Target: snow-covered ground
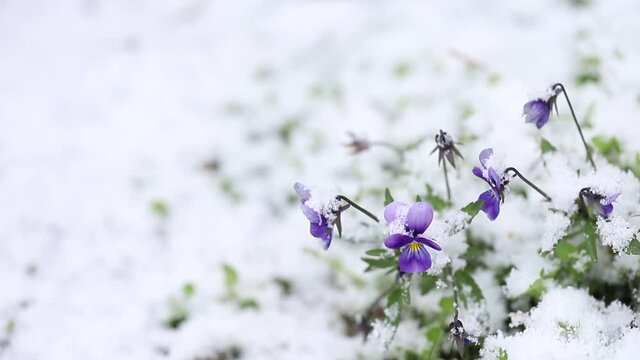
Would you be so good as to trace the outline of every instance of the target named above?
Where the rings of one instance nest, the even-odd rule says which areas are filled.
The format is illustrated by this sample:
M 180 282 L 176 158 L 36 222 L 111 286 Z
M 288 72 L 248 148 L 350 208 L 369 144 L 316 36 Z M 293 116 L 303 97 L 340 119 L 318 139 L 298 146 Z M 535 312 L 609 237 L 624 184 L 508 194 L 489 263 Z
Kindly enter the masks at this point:
M 522 121 L 521 111 L 530 94 L 557 82 L 564 83 L 580 118 L 589 118 L 585 136 L 616 136 L 624 148 L 623 160 L 634 161 L 640 135 L 640 2 L 619 0 L 511 1 L 314 1 L 0 0 L 0 313 L 0 359 L 373 359 L 385 356 L 378 342 L 347 335 L 344 317 L 361 313 L 378 294 L 379 273 L 364 273 L 363 251 L 381 246 L 384 229 L 360 227 L 361 215 L 348 213 L 344 220 L 345 238 L 336 239 L 327 253 L 308 233 L 308 222 L 300 213 L 292 184 L 297 181 L 353 196 L 380 217 L 385 186 L 407 203 L 429 183 L 439 193 L 446 191 L 431 140 L 440 128 L 466 138 L 461 150 L 465 158 L 452 175 L 454 209 L 475 200 L 487 186 L 471 176 L 479 151 L 490 146 L 507 163 L 528 174 L 553 196 L 555 208 L 569 208 L 574 198 L 569 193 L 585 183 L 621 187 L 614 220 L 638 228 L 639 182 L 595 156 L 602 173 L 572 181 L 576 170 L 591 171 L 563 98 L 558 100 L 561 114 L 540 131 Z M 564 232 L 567 219 L 550 214 L 533 192 L 526 198 L 511 193 L 495 223 L 480 214 L 472 225 L 474 233 L 494 244 L 487 263 L 514 268 L 502 288 L 488 269 L 475 274 L 487 301 L 487 334 L 501 333 L 486 342 L 488 350 L 507 349 L 511 359 L 551 358 L 539 348 L 564 336 L 555 358 L 630 358 L 639 331 L 627 329 L 635 311 L 616 303 L 606 307 L 582 291 L 553 285 L 536 310 L 513 321 L 529 328 L 521 338 L 508 336 L 506 299 L 524 293 L 554 261 L 539 255 L 539 249 L 550 249 Z M 353 157 L 345 147 L 348 132 L 401 145 L 428 138 L 404 158 L 404 176 L 391 171 L 399 162 L 394 151 L 380 147 Z M 410 319 L 401 325 L 388 356 L 398 348 L 425 348 L 427 340 Z M 459 268 L 464 247 L 461 234 L 441 240 L 444 251 L 434 258 L 434 272 L 450 261 Z M 603 278 L 615 279 L 617 272 L 638 273 L 639 258 L 622 254 L 611 264 L 598 264 Z M 566 317 L 571 334 L 554 334 L 555 302 Z M 539 145 L 542 135 L 559 149 L 541 164 Z M 619 244 L 621 235 L 601 224 L 605 245 Z M 577 330 L 575 311 L 589 313 L 589 329 Z M 413 298 L 422 308 L 436 308 L 440 297 Z M 603 344 L 583 346 L 565 339 L 576 335 L 580 342 L 604 336 Z M 448 215 L 436 213 L 434 234 Z

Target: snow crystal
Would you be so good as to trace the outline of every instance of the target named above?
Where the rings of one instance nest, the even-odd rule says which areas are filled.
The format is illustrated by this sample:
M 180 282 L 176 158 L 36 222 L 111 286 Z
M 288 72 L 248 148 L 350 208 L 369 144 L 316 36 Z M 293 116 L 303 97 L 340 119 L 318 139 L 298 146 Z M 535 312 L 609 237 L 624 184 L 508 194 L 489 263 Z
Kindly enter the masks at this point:
M 597 221 L 597 229 L 603 245 L 607 246 L 611 246 L 612 250 L 619 253 L 625 250 L 635 235 L 635 230 L 631 228 L 628 222 L 621 217 L 614 215 L 606 219 L 599 217 Z
M 376 340 L 382 350 L 384 351 L 388 350 L 389 346 L 395 335 L 397 327 L 393 325 L 389 319 L 394 319 L 398 316 L 399 308 L 397 304 L 385 309 L 385 319 L 377 319 L 372 322 L 372 327 L 371 338 Z
M 541 239 L 542 251 L 551 251 L 557 242 L 565 235 L 568 228 L 570 224 L 570 220 L 565 214 L 558 212 L 549 212 L 545 218 L 544 231 Z
M 540 303 L 527 314 L 518 313 L 513 316 L 516 323 L 527 327 L 524 331 L 508 336 L 499 333 L 486 339 L 482 355 L 482 359 L 495 359 L 495 355 L 502 349 L 507 353 L 509 359 L 613 359 L 627 359 L 636 358 L 636 354 L 630 351 L 628 335 L 634 340 L 638 339 L 637 331 L 630 328 L 635 312 L 616 301 L 607 307 L 604 303 L 591 297 L 586 290 L 570 288 L 551 289 L 542 299 Z
M 388 231 L 390 235 L 393 234 L 403 234 L 408 235 L 409 233 L 406 229 L 405 225 L 408 211 L 408 207 L 398 206 L 396 209 L 396 216 L 395 220 L 391 223 L 389 225 Z

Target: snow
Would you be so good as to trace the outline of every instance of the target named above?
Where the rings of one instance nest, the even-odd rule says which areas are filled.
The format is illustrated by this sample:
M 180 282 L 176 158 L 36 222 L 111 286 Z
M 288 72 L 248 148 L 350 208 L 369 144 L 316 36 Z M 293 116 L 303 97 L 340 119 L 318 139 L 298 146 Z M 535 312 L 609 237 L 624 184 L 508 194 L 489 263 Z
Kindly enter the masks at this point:
M 412 200 L 430 185 L 438 196 L 446 197 L 443 173 L 431 151 L 440 128 L 452 136 L 465 158 L 449 169 L 452 207 L 437 212 L 425 234 L 444 248 L 433 255 L 431 274 L 441 276 L 448 265 L 455 271 L 478 259 L 483 262 L 472 274 L 486 299 L 459 312 L 467 329 L 486 335 L 484 357 L 505 348 L 511 359 L 636 358 L 638 309 L 615 302 L 606 305 L 583 289 L 563 288 L 553 278 L 544 279 L 547 292 L 532 310 L 525 294 L 534 282 L 558 269 L 552 249 L 565 234 L 581 188 L 589 187 L 606 196 L 619 192 L 611 218 L 596 220 L 600 239 L 597 264 L 581 249 L 572 266 L 589 280 L 616 286 L 638 276 L 639 257 L 623 253 L 639 226 L 640 183 L 632 171 L 610 165 L 601 154 L 593 154 L 599 171 L 592 171 L 563 97 L 558 97 L 558 112 L 541 131 L 519 118 L 529 89 L 541 90 L 562 81 L 582 123 L 593 109 L 584 137 L 615 136 L 623 147 L 620 161 L 634 166 L 638 151 L 639 27 L 637 19 L 640 4 L 625 0 L 593 1 L 586 6 L 548 0 L 524 4 L 494 1 L 484 3 L 348 1 L 205 1 L 4 0 L 0 2 L 0 193 L 0 236 L 0 359 L 196 359 L 239 351 L 245 359 L 391 358 L 408 349 L 426 349 L 423 323 L 407 314 L 388 347 L 347 334 L 344 316 L 363 313 L 388 279 L 382 272 L 364 273 L 363 252 L 382 247 L 388 229 L 351 208 L 342 214 L 343 238 L 335 237 L 327 253 L 312 236 L 291 186 L 298 180 L 314 189 L 330 188 L 326 197 L 316 193 L 311 204 L 328 216 L 336 194 L 343 194 L 382 218 L 385 187 L 398 199 Z M 553 198 L 548 203 L 514 177 L 497 221 L 488 221 L 482 212 L 472 220 L 461 209 L 488 187 L 470 172 L 483 148 L 494 148 L 493 167 L 514 166 Z M 423 297 L 412 288 L 412 306 L 433 316 L 452 289 L 440 280 L 436 289 Z M 369 140 L 404 146 L 424 138 L 402 157 L 389 147 L 375 146 L 354 156 L 348 153 L 349 131 Z M 585 56 L 598 56 L 600 83 L 578 86 L 575 81 Z M 184 305 L 188 317 L 175 329 L 163 325 L 172 314 L 172 298 Z M 464 257 L 471 239 L 491 246 L 479 259 Z M 234 267 L 238 277 L 231 300 L 222 264 Z M 516 309 L 524 328 L 523 332 L 504 323 Z M 388 328 L 382 322 L 373 327 L 382 344 L 388 343 Z M 542 137 L 554 145 L 556 152 L 540 154 Z M 193 284 L 194 294 L 184 299 L 183 285 Z M 242 299 L 255 301 L 256 306 L 242 306 Z

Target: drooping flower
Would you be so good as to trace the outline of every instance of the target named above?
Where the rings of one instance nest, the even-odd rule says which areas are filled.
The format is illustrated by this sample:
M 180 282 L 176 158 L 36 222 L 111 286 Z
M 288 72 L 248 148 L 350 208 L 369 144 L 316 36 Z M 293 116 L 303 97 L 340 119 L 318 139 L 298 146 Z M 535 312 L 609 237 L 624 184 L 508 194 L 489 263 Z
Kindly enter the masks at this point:
M 355 135 L 354 133 L 348 133 L 351 139 L 352 140 L 348 143 L 344 145 L 351 149 L 351 154 L 354 155 L 369 150 L 371 146 L 371 142 L 367 138 Z
M 386 239 L 384 243 L 387 248 L 394 249 L 402 249 L 399 260 L 399 269 L 403 272 L 411 273 L 416 272 L 424 272 L 431 268 L 432 263 L 430 254 L 427 250 L 427 246 L 438 251 L 443 250 L 434 240 L 421 236 L 429 226 L 433 219 L 433 207 L 427 202 L 420 201 L 415 203 L 410 207 L 401 202 L 395 201 L 386 206 L 384 214 L 385 219 L 390 226 L 391 234 Z
M 473 338 L 467 333 L 462 322 L 458 319 L 458 312 L 456 309 L 454 317 L 454 321 L 449 324 L 447 328 L 453 338 L 454 342 L 459 353 L 462 358 L 464 358 L 464 347 L 469 344 L 473 342 Z
M 500 211 L 500 205 L 504 200 L 504 185 L 502 181 L 502 178 L 495 169 L 488 164 L 488 160 L 493 154 L 493 150 L 489 148 L 481 151 L 479 158 L 482 168 L 476 166 L 473 169 L 473 174 L 487 182 L 490 186 L 490 190 L 485 191 L 479 196 L 479 200 L 483 201 L 482 211 L 486 213 L 487 217 L 492 221 L 496 219 Z
M 558 92 L 555 87 L 547 90 L 545 95 L 534 99 L 526 103 L 523 107 L 523 113 L 522 115 L 526 123 L 535 123 L 538 129 L 544 126 L 548 122 L 557 98 Z
M 438 135 L 437 133 L 435 137 L 436 146 L 431 152 L 431 154 L 438 150 L 438 163 L 439 165 L 446 159 L 455 169 L 455 155 L 463 159 L 462 155 L 457 148 L 456 145 L 457 144 L 450 135 L 442 130 L 440 130 Z
M 332 241 L 333 229 L 333 225 L 340 220 L 340 212 L 349 207 L 348 205 L 343 205 L 337 198 L 324 203 L 319 203 L 312 198 L 311 192 L 307 187 L 300 183 L 295 183 L 294 188 L 300 199 L 300 207 L 303 213 L 310 222 L 310 231 L 311 235 L 322 240 L 324 250 L 328 249 Z
M 622 194 L 619 192 L 617 192 L 606 195 L 601 194 L 596 192 L 590 188 L 585 188 L 580 191 L 581 196 L 583 196 L 586 201 L 587 206 L 592 209 L 596 215 L 605 218 L 609 217 L 613 210 L 613 202 Z

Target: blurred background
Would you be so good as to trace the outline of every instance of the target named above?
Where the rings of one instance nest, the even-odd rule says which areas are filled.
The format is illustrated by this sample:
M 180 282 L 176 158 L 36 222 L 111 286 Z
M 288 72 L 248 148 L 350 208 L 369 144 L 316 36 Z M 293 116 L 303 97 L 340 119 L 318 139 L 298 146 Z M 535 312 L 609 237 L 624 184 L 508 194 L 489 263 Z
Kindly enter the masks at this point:
M 379 214 L 384 186 L 418 186 L 396 182 L 397 155 L 383 148 L 353 157 L 345 146 L 348 132 L 401 145 L 414 143 L 422 155 L 404 160 L 421 184 L 432 178 L 437 158 L 427 156 L 438 128 L 479 139 L 478 148 L 489 144 L 515 153 L 536 150 L 539 142 L 526 140 L 513 149 L 514 136 L 531 136 L 535 129 L 523 126 L 519 115 L 529 93 L 560 81 L 566 85 L 582 113 L 606 119 L 591 125 L 591 133 L 617 134 L 630 145 L 640 134 L 635 117 L 640 99 L 640 22 L 640 2 L 616 0 L 396 2 L 380 1 L 304 1 L 0 0 L 0 333 L 0 359 L 335 359 L 382 358 L 380 347 L 348 332 L 348 316 L 361 310 L 377 295 L 359 257 L 365 247 L 349 240 L 337 242 L 327 254 L 308 232 L 308 223 L 299 212 L 293 182 L 336 189 L 357 199 Z M 345 219 L 346 231 L 357 232 L 354 218 Z M 580 142 L 566 144 L 581 152 Z

